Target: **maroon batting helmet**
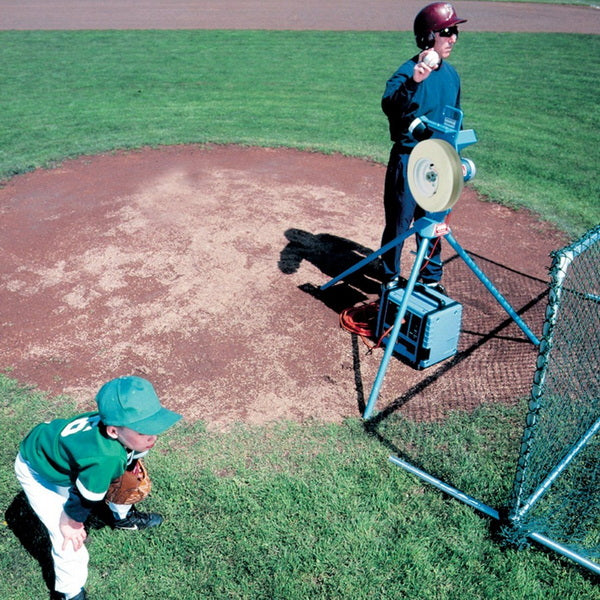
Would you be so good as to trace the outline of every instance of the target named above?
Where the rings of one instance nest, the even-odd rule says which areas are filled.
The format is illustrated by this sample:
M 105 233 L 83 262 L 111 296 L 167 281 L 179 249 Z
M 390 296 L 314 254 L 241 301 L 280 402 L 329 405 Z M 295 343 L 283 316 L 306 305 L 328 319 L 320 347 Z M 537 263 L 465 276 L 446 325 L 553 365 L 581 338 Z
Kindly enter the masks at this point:
M 417 15 L 414 22 L 414 32 L 416 39 L 417 46 L 422 49 L 426 49 L 434 45 L 434 32 L 462 23 L 467 21 L 458 17 L 454 8 L 449 2 L 435 2 L 424 7 Z

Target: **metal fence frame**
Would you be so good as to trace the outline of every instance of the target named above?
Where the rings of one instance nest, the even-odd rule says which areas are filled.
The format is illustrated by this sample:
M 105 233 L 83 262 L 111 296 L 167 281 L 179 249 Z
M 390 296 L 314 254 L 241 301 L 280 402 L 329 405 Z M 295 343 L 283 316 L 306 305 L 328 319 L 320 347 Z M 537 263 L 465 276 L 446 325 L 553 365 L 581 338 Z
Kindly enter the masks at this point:
M 528 490 L 525 484 L 529 478 L 531 454 L 537 440 L 540 417 L 545 408 L 545 387 L 549 364 L 555 340 L 556 325 L 559 321 L 562 295 L 568 285 L 568 274 L 573 262 L 600 241 L 600 225 L 585 234 L 580 240 L 552 254 L 553 260 L 550 272 L 551 278 L 546 314 L 530 398 L 529 407 L 522 439 L 513 488 L 507 511 L 499 511 L 470 496 L 396 456 L 390 456 L 390 461 L 448 494 L 500 522 L 504 531 L 508 532 L 507 538 L 534 541 L 570 559 L 600 576 L 600 564 L 588 558 L 571 546 L 552 539 L 540 531 L 532 531 L 530 525 L 523 525 L 528 514 L 560 478 L 572 462 L 588 445 L 600 429 L 600 402 L 598 396 L 598 382 L 589 389 L 590 396 L 579 400 L 592 402 L 593 408 L 586 421 L 579 424 L 582 430 L 577 432 L 559 460 L 553 460 L 556 464 L 552 465 L 541 481 Z M 600 305 L 600 290 L 577 292 L 584 299 Z M 597 337 L 590 342 L 597 343 L 600 338 L 600 322 L 591 327 Z M 580 324 L 590 330 L 590 324 Z M 595 495 L 600 494 L 600 490 L 595 490 Z

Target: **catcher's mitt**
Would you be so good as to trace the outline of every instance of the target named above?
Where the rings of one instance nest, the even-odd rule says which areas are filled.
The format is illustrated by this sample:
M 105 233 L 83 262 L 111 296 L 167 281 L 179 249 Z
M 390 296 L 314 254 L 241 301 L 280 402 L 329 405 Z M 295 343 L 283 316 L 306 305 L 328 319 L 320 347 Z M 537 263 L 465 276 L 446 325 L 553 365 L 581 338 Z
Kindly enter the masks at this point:
M 122 476 L 112 482 L 105 497 L 106 503 L 123 504 L 125 505 L 137 503 L 147 497 L 151 490 L 151 481 L 149 477 L 145 466 L 139 458 L 132 470 L 126 470 Z

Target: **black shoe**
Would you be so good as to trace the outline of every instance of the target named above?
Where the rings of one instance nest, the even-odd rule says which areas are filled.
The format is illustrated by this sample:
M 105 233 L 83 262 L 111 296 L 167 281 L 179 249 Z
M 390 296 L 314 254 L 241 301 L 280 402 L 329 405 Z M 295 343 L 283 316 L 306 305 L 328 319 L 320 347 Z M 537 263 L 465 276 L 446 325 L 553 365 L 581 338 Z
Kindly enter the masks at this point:
M 425 286 L 434 290 L 438 292 L 443 295 L 447 295 L 446 289 L 445 288 L 441 283 L 437 282 L 433 282 L 425 284 Z
M 406 279 L 400 276 L 396 275 L 388 279 L 383 285 L 384 289 L 390 290 L 400 288 L 405 288 L 407 283 Z
M 66 600 L 66 595 L 55 591 L 50 592 L 50 600 Z M 84 587 L 76 596 L 74 596 L 69 600 L 87 600 L 87 596 Z
M 133 505 L 126 518 L 114 521 L 113 526 L 114 529 L 125 530 L 130 530 L 134 531 L 159 526 L 163 521 L 163 517 L 157 513 L 145 513 L 138 511 Z

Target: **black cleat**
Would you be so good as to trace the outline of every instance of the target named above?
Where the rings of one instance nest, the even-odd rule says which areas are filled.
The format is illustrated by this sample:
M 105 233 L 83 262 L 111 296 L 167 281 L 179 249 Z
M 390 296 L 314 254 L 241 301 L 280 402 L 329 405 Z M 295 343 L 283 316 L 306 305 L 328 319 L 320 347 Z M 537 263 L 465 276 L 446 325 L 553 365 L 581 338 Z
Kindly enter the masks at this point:
M 446 289 L 441 283 L 437 283 L 431 287 L 438 292 L 443 295 L 447 295 Z
M 390 278 L 383 284 L 383 288 L 387 290 L 391 290 L 401 288 L 405 288 L 407 283 L 407 279 L 397 275 Z
M 157 513 L 146 513 L 138 511 L 133 505 L 127 516 L 123 519 L 115 520 L 113 524 L 114 529 L 134 531 L 159 526 L 163 521 L 163 517 Z
M 429 283 L 422 282 L 425 286 L 438 292 L 443 295 L 447 295 L 447 293 L 445 287 L 439 282 L 427 282 Z

